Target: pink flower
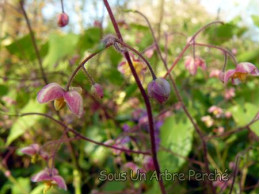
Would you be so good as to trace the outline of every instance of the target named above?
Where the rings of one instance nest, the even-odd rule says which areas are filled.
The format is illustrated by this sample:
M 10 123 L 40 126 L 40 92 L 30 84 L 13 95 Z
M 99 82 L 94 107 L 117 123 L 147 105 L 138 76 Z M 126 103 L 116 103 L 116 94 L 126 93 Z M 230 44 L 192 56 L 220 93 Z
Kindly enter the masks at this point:
M 224 127 L 220 126 L 222 127 L 215 128 L 213 131 L 217 134 L 222 134 L 224 131 Z
M 53 186 L 57 185 L 58 187 L 62 189 L 67 190 L 67 188 L 66 184 L 64 180 L 58 173 L 57 169 L 53 169 L 45 168 L 45 169 L 36 174 L 37 175 L 32 176 L 31 181 L 34 182 L 44 182 L 46 186 L 45 185 L 44 193 Z
M 156 51 L 156 46 L 154 45 L 150 46 L 144 53 L 144 54 L 147 58 L 151 58 L 154 53 L 155 49 Z
M 66 13 L 62 13 L 58 15 L 58 22 L 57 23 L 59 27 L 63 27 L 67 25 L 69 21 L 69 18 L 67 14 Z
M 48 155 L 45 151 L 41 150 L 39 145 L 37 144 L 32 144 L 32 145 L 25 147 L 21 149 L 21 152 L 27 155 L 32 157 L 32 161 L 33 163 L 37 161 L 39 156 L 46 160 L 48 160 L 49 156 Z
M 217 69 L 213 69 L 213 71 L 212 69 L 209 76 L 212 78 L 212 77 L 219 78 L 219 76 L 221 73 L 221 71 Z
M 54 106 L 56 110 L 59 110 L 64 107 L 64 106 L 66 102 L 69 108 L 72 112 L 73 113 L 80 117 L 83 113 L 83 100 L 80 94 L 76 88 L 72 89 L 68 91 L 65 91 L 59 84 L 55 83 L 50 83 L 42 88 L 39 92 L 37 96 L 37 99 L 39 103 L 46 103 L 50 101 L 54 101 Z
M 210 117 L 212 116 L 207 115 L 205 117 L 204 115 L 201 119 L 201 121 L 203 121 L 208 128 L 212 126 L 214 124 L 214 120 Z
M 92 84 L 91 91 L 92 95 L 98 98 L 103 98 L 104 95 L 103 90 L 101 85 L 97 83 L 96 82 L 93 86 Z
M 163 103 L 168 99 L 171 91 L 170 85 L 169 85 L 168 81 L 162 78 L 157 78 L 148 84 L 148 96 L 156 100 L 160 103 L 162 104 Z
M 225 84 L 230 79 L 232 80 L 232 84 L 237 85 L 241 83 L 241 80 L 243 83 L 246 79 L 248 75 L 257 76 L 259 76 L 259 72 L 255 65 L 252 64 L 248 62 L 242 62 L 237 65 L 235 69 L 231 69 L 224 73 L 221 73 L 220 77 L 220 81 L 221 79 Z
M 228 100 L 232 99 L 235 95 L 235 89 L 234 88 L 230 88 L 230 89 L 225 90 L 224 96 L 226 100 Z
M 218 119 L 223 113 L 223 110 L 219 107 L 215 106 L 211 106 L 208 110 L 209 113 L 213 113 Z
M 194 61 L 194 58 L 191 56 L 186 56 L 185 59 L 185 65 L 186 69 L 190 72 L 191 75 L 195 75 L 197 72 L 198 67 L 200 67 L 204 70 L 206 69 L 206 65 L 205 61 L 201 58 L 196 56 Z
M 146 156 L 144 159 L 144 160 L 143 164 L 145 171 L 149 172 L 147 171 L 154 171 L 155 169 L 152 157 L 150 156 Z
M 228 111 L 226 112 L 225 113 L 225 117 L 227 118 L 231 118 L 232 117 L 232 113 Z

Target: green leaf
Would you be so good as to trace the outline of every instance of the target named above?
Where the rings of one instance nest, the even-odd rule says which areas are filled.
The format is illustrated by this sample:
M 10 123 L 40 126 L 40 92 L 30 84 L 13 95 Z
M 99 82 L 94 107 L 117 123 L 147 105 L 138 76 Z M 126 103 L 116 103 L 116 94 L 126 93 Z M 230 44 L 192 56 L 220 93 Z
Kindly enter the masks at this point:
M 12 187 L 12 194 L 17 194 L 26 193 L 30 192 L 30 180 L 31 179 L 27 178 L 20 177 L 16 179 L 17 183 L 15 183 Z
M 243 126 L 249 123 L 254 117 L 258 111 L 258 105 L 255 105 L 250 103 L 246 103 L 243 105 L 236 105 L 230 108 L 230 112 L 232 113 L 234 119 L 238 126 Z M 256 122 L 249 127 L 252 129 L 258 136 L 259 134 L 259 126 L 258 128 L 259 122 Z
M 8 91 L 8 87 L 5 85 L 0 85 L 0 96 L 6 95 Z
M 170 117 L 166 119 L 160 131 L 161 141 L 161 145 L 174 153 L 176 153 L 184 157 L 188 156 L 189 152 L 191 151 L 192 145 L 193 135 L 193 131 L 192 124 L 186 118 L 183 113 L 179 115 L 170 116 Z M 183 158 L 178 157 L 169 152 L 162 149 L 160 149 L 158 153 L 158 158 L 161 168 L 162 173 L 166 170 L 170 172 L 177 172 L 181 167 L 185 161 L 185 159 Z
M 101 33 L 100 28 L 96 28 L 92 27 L 92 28 L 87 29 L 84 33 L 80 38 L 80 40 L 78 44 L 78 47 L 83 51 L 93 48 L 95 46 L 97 46 L 100 50 L 102 47 L 103 46 L 99 44 L 101 36 Z
M 70 33 L 72 34 L 69 34 L 63 35 L 54 33 L 49 36 L 49 49 L 47 55 L 44 60 L 44 63 L 43 61 L 44 66 L 53 66 L 59 60 L 60 60 L 65 57 L 74 53 L 78 40 L 79 37 L 77 35 Z
M 19 117 L 13 125 L 8 136 L 6 144 L 7 146 L 9 145 L 15 140 L 23 134 L 24 134 L 24 132 L 36 124 L 39 119 L 43 117 L 35 115 L 31 115 L 29 116 Z M 20 112 L 20 113 L 35 112 L 44 112 L 45 108 L 45 106 L 44 104 L 40 104 L 35 100 L 30 100 L 27 104 Z
M 21 59 L 35 60 L 36 58 L 36 54 L 33 45 L 30 35 L 31 34 L 28 34 L 12 43 L 6 47 L 9 52 L 14 55 Z M 48 44 L 46 43 L 41 46 L 39 43 L 41 42 L 39 41 L 37 41 L 37 45 L 40 49 L 40 51 L 41 57 L 45 55 L 48 48 Z

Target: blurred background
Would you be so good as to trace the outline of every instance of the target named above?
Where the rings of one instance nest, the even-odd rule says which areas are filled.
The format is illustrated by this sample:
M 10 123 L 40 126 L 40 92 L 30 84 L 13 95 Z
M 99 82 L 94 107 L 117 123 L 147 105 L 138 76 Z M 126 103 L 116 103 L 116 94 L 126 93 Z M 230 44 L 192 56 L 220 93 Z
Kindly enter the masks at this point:
M 248 76 L 247 80 L 236 87 L 230 82 L 225 86 L 218 78 L 219 70 L 222 70 L 224 63 L 223 53 L 216 49 L 204 47 L 196 47 L 196 54 L 205 61 L 207 69 L 203 70 L 199 68 L 196 75 L 191 75 L 185 67 L 185 58 L 182 58 L 172 72 L 185 104 L 207 138 L 208 157 L 211 171 L 227 172 L 231 178 L 228 182 L 214 181 L 213 185 L 217 192 L 229 193 L 230 189 L 237 193 L 259 193 L 259 133 L 258 122 L 248 125 L 255 117 L 259 109 L 259 78 Z M 42 193 L 44 183 L 35 184 L 30 181 L 30 177 L 47 166 L 43 160 L 32 164 L 30 157 L 22 154 L 20 149 L 34 143 L 42 145 L 50 141 L 57 140 L 61 137 L 63 128 L 45 118 L 38 116 L 16 117 L 10 115 L 28 112 L 36 112 L 45 113 L 57 117 L 51 108 L 51 104 L 40 105 L 36 100 L 37 93 L 44 85 L 27 25 L 18 0 L 0 0 L 0 164 L 0 193 Z M 157 76 L 163 76 L 166 72 L 153 44 L 153 39 L 144 19 L 130 10 L 138 10 L 148 17 L 165 58 L 169 67 L 184 47 L 189 37 L 207 23 L 220 19 L 226 24 L 211 26 L 198 36 L 197 42 L 219 46 L 227 49 L 235 56 L 238 62 L 250 62 L 259 68 L 259 0 L 208 1 L 204 0 L 109 0 L 125 41 L 143 54 L 151 64 Z M 85 115 L 80 120 L 66 108 L 60 111 L 63 122 L 89 138 L 101 142 L 109 140 L 121 140 L 118 145 L 131 149 L 150 150 L 150 143 L 147 129 L 145 108 L 142 98 L 133 78 L 118 71 L 118 65 L 124 60 L 121 54 L 110 48 L 88 62 L 86 66 L 95 81 L 104 87 L 104 98 L 100 101 L 90 94 L 91 84 L 81 70 L 72 83 L 75 87 L 80 86 L 83 90 Z M 78 0 L 72 1 L 64 0 L 64 8 L 69 17 L 69 24 L 63 28 L 57 27 L 57 17 L 61 12 L 60 0 L 25 0 L 23 4 L 34 32 L 45 72 L 49 81 L 65 86 L 71 73 L 83 59 L 97 49 L 102 38 L 107 34 L 115 34 L 102 0 Z M 83 141 L 77 140 L 71 142 L 75 154 L 73 158 L 67 144 L 62 144 L 56 157 L 55 166 L 68 185 L 68 192 L 53 187 L 48 193 L 156 193 L 160 192 L 156 181 L 98 181 L 100 171 L 105 169 L 112 173 L 132 169 L 125 165 L 131 161 L 136 167 L 144 168 L 145 160 L 143 155 L 118 153 L 109 149 Z M 153 113 L 156 118 L 159 162 L 162 170 L 186 173 L 190 170 L 204 172 L 204 163 L 201 140 L 184 113 L 173 89 L 167 104 L 159 105 L 152 100 Z M 193 179 L 182 181 L 164 181 L 168 193 L 206 193 L 208 189 L 204 182 Z M 144 74 L 143 84 L 145 89 L 152 78 L 147 70 Z M 232 69 L 236 66 L 229 57 L 226 69 Z M 53 145 L 43 148 L 49 153 L 53 152 Z M 209 112 L 211 106 L 216 106 L 219 112 Z M 193 56 L 191 48 L 184 56 Z M 231 180 L 236 179 L 233 187 Z M 236 169 L 238 174 L 233 174 Z

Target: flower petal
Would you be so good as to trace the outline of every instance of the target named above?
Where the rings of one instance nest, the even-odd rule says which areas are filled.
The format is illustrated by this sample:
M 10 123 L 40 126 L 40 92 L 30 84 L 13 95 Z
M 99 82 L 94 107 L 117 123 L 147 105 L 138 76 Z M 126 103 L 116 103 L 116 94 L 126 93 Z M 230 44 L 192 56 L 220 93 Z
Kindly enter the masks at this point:
M 67 190 L 67 187 L 65 181 L 61 176 L 57 175 L 56 175 L 52 177 L 52 180 L 55 181 L 59 188 L 66 190 Z
M 73 90 L 74 91 L 65 92 L 64 97 L 65 101 L 66 101 L 69 108 L 72 112 L 80 117 L 83 113 L 83 101 L 82 97 L 77 91 Z
M 59 98 L 63 97 L 64 93 L 64 90 L 59 84 L 55 83 L 51 83 L 47 85 L 40 90 L 37 96 L 37 99 L 39 103 L 45 103 Z
M 37 144 L 32 144 L 32 145 L 25 147 L 21 149 L 21 152 L 30 156 L 34 155 L 39 152 L 40 146 Z
M 241 62 L 243 63 L 239 63 L 236 68 L 236 72 L 245 73 L 252 74 L 254 76 L 258 76 L 259 74 L 258 70 L 257 70 L 256 66 L 251 63 L 245 62 Z
M 46 181 L 51 180 L 50 173 L 49 175 L 48 169 L 45 169 L 41 171 L 33 176 L 32 175 L 31 181 L 34 182 Z
M 226 72 L 225 73 L 221 72 L 219 76 L 221 81 L 224 81 L 222 82 L 227 83 L 228 80 L 235 74 L 236 70 L 232 69 L 230 70 L 229 70 Z

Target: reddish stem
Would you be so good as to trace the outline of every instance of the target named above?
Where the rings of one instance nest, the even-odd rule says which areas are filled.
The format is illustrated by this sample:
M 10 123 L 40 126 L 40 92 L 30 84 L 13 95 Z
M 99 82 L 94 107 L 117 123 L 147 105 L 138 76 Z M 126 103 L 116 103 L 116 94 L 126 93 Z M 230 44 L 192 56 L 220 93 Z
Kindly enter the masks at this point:
M 155 134 L 153 120 L 152 111 L 149 99 L 145 91 L 137 74 L 133 65 L 129 54 L 127 50 L 126 52 L 125 50 L 124 55 L 129 65 L 136 82 L 142 95 L 145 102 L 148 118 L 150 130 L 151 148 L 152 156 L 154 165 L 157 175 L 160 187 L 162 193 L 166 193 L 166 191 L 162 180 L 160 176 L 160 169 L 159 164 L 157 158 L 156 146 L 155 141 Z M 107 0 L 103 0 L 104 3 L 108 12 L 112 23 L 116 32 L 118 38 L 123 42 L 123 39 L 118 26 L 111 9 L 109 4 Z

